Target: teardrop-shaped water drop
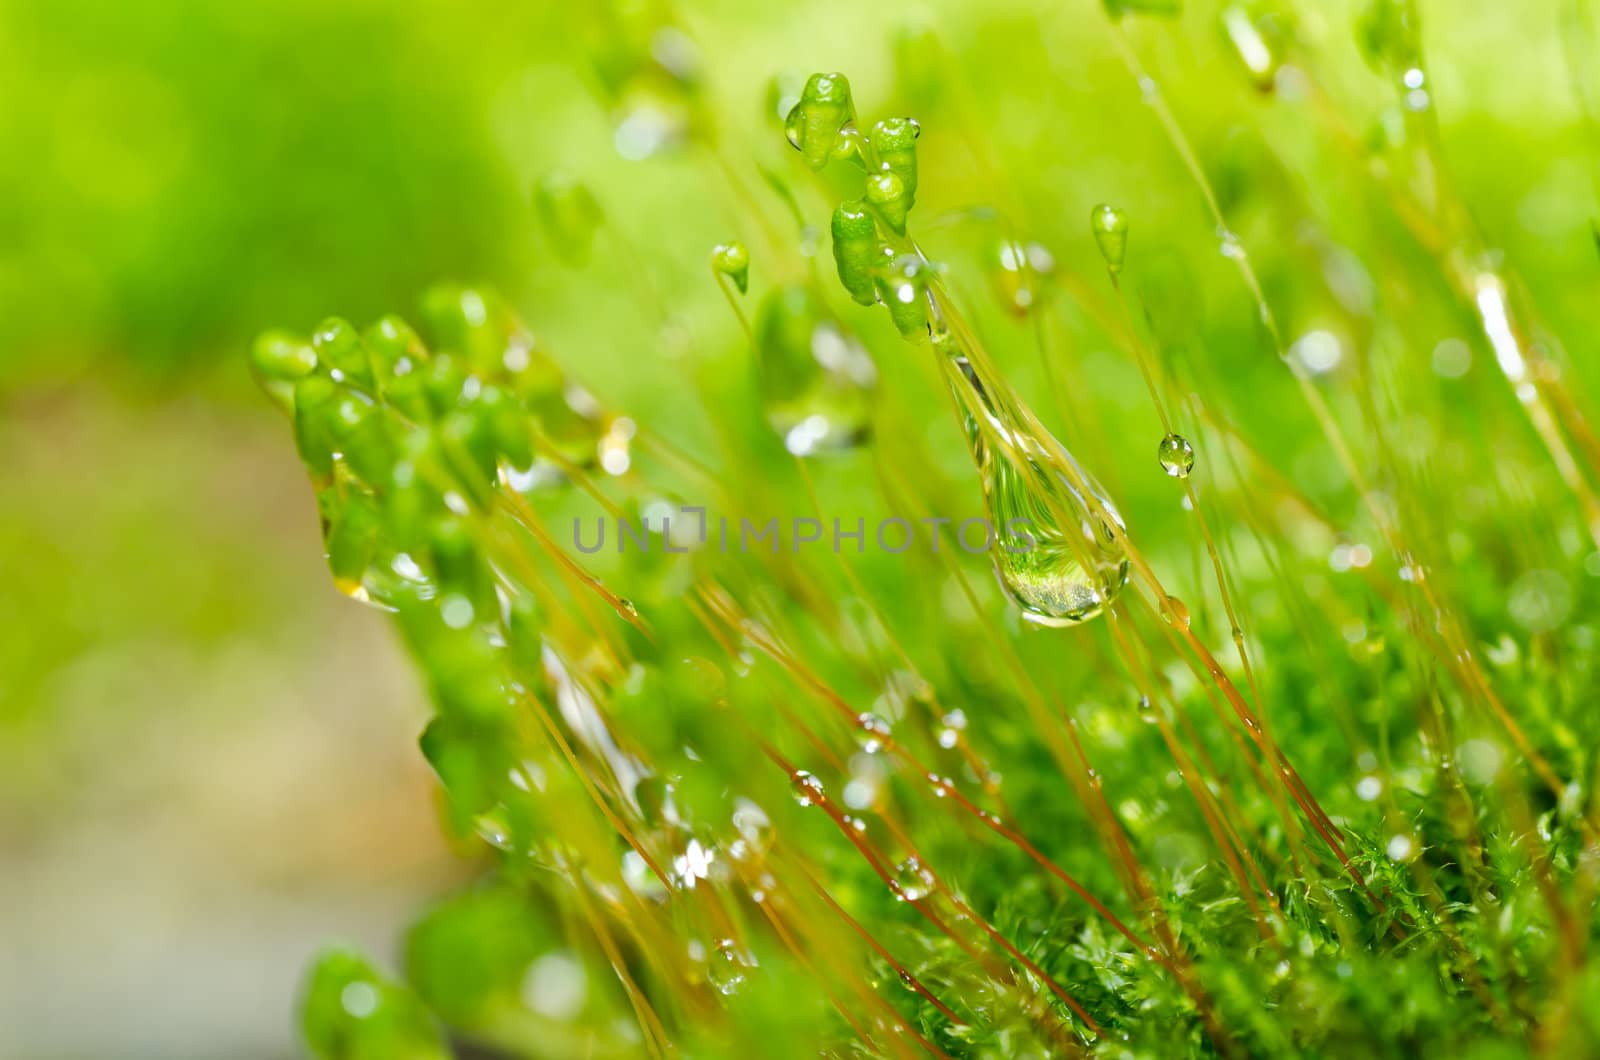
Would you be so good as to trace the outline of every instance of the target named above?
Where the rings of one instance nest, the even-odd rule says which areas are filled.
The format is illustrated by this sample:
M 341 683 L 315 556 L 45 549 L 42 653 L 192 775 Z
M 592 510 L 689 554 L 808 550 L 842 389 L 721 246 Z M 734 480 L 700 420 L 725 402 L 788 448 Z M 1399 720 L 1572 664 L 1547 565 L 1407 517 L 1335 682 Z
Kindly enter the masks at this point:
M 1090 216 L 1091 231 L 1108 269 L 1114 275 L 1122 270 L 1128 233 L 1128 222 L 1125 214 L 1119 208 L 1103 203 L 1092 208 Z
M 939 330 L 935 338 L 948 383 L 959 404 L 971 451 L 982 481 L 990 521 L 998 537 L 992 552 L 1001 583 L 1029 621 L 1046 626 L 1070 626 L 1099 615 L 1126 583 L 1129 563 L 1121 538 L 1121 521 L 1113 505 L 1094 481 L 1024 407 L 1004 399 L 983 381 L 953 331 Z
M 790 452 L 800 456 L 852 447 L 863 442 L 870 432 L 876 369 L 862 346 L 839 322 L 831 318 L 807 287 L 797 285 L 774 290 L 759 307 L 755 327 L 758 384 L 766 418 Z

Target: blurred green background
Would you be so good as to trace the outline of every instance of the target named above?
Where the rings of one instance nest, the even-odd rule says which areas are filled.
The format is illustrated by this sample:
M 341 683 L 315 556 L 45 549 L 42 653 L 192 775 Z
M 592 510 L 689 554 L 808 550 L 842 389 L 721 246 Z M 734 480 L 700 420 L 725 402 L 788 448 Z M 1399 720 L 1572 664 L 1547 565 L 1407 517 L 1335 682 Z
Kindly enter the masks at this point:
M 435 279 L 487 282 L 508 293 L 549 348 L 602 397 L 691 442 L 704 434 L 684 396 L 689 369 L 734 376 L 746 355 L 704 264 L 714 241 L 751 234 L 755 222 L 691 153 L 624 162 L 582 56 L 587 17 L 558 4 L 487 2 L 0 2 L 0 713 L 0 1054 L 17 1058 L 291 1056 L 291 996 L 308 953 L 336 937 L 388 954 L 409 911 L 471 871 L 438 840 L 427 770 L 414 749 L 422 696 L 380 617 L 335 595 L 321 563 L 314 507 L 282 422 L 249 380 L 243 353 L 262 328 L 411 310 Z M 942 2 L 909 8 L 828 2 L 684 3 L 677 17 L 699 49 L 702 81 L 727 159 L 755 186 L 755 166 L 788 162 L 766 94 L 773 74 L 845 69 L 867 113 L 900 103 L 966 116 L 967 128 L 925 124 L 922 215 L 1011 198 L 1067 272 L 1097 268 L 1083 219 L 1093 201 L 1118 199 L 1169 264 L 1145 292 L 1252 404 L 1257 438 L 1275 440 L 1282 369 L 1246 349 L 1249 307 L 1177 162 L 1109 45 L 1098 3 Z M 1451 1 L 1424 4 L 1430 71 L 1447 153 L 1477 218 L 1526 284 L 1590 393 L 1600 379 L 1594 331 L 1593 153 L 1563 50 L 1556 0 L 1492 7 Z M 1295 198 L 1331 193 L 1313 174 L 1334 153 L 1287 104 L 1261 96 L 1231 67 L 1211 4 L 1198 3 L 1177 20 L 1139 24 L 1134 36 L 1225 190 L 1231 172 Z M 1360 65 L 1347 4 L 1298 6 L 1295 18 L 1323 79 L 1363 133 L 1390 91 Z M 592 264 L 576 269 L 557 261 L 539 227 L 529 188 L 558 166 L 591 184 L 611 221 Z M 1088 341 L 1076 381 L 1140 440 L 1159 437 L 1131 363 Z M 1305 232 L 1281 229 L 1244 199 L 1235 216 L 1267 279 L 1304 249 Z M 1387 221 L 1356 189 L 1306 209 L 1349 221 L 1339 239 L 1382 241 Z M 645 324 L 644 289 L 696 338 L 686 353 Z M 1463 381 L 1515 422 L 1511 400 L 1481 357 Z M 906 98 L 918 61 L 963 102 Z M 1316 306 L 1280 305 L 1291 337 L 1316 325 Z M 939 49 L 894 46 L 907 26 L 931 28 Z M 935 234 L 932 249 L 962 267 L 963 239 Z M 1434 342 L 1469 333 L 1470 321 L 1440 316 Z M 1039 381 L 1033 360 L 1017 361 L 1025 393 Z M 991 309 L 988 327 L 1018 328 Z

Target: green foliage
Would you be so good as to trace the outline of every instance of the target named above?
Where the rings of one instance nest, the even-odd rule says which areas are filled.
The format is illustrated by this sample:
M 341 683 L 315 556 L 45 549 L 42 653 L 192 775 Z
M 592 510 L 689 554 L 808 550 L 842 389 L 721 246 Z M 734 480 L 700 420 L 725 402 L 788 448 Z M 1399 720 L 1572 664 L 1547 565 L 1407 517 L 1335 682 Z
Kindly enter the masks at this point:
M 756 195 L 710 118 L 708 89 L 664 7 L 615 12 L 589 54 L 624 157 L 666 167 L 675 148 L 728 188 L 751 241 L 727 241 L 681 270 L 720 287 L 750 363 L 735 374 L 708 369 L 717 342 L 663 305 L 649 269 L 629 263 L 644 353 L 687 334 L 670 404 L 694 407 L 703 432 L 680 444 L 667 417 L 595 400 L 563 365 L 589 366 L 591 351 L 549 349 L 488 289 L 442 284 L 422 298 L 425 339 L 397 318 L 262 336 L 251 360 L 264 389 L 287 413 L 314 489 L 335 585 L 392 616 L 438 711 L 419 742 L 442 784 L 447 828 L 492 863 L 481 882 L 426 914 L 407 941 L 407 979 L 452 1033 L 514 1055 L 928 1053 L 963 1056 L 1522 1055 L 1593 1050 L 1594 744 L 1590 714 L 1599 511 L 1588 406 L 1531 299 L 1477 229 L 1436 136 L 1413 5 L 1383 2 L 1359 26 L 1393 99 L 1372 143 L 1352 136 L 1285 21 L 1229 5 L 1210 41 L 1238 52 L 1243 99 L 1266 93 L 1342 152 L 1301 176 L 1271 146 L 1201 151 L 1140 58 L 1185 26 L 1175 3 L 1109 3 L 1111 49 L 1171 152 L 1181 208 L 1158 205 L 1136 180 L 1064 228 L 1028 222 L 1011 183 L 1029 179 L 1000 117 L 1003 82 L 978 92 L 915 61 L 939 43 L 908 31 L 894 90 L 932 110 L 865 125 L 846 77 L 823 73 L 766 101 L 799 158 L 761 170 L 772 198 Z M 560 258 L 592 269 L 591 244 L 628 247 L 616 207 L 566 183 L 545 183 L 536 203 Z M 348 986 L 369 968 L 320 965 L 306 1007 L 307 1040 L 325 1055 L 343 1055 Z M 962 163 L 937 138 L 964 136 L 992 205 L 952 206 Z M 1027 529 L 974 550 L 963 536 L 981 509 L 994 530 Z M 943 517 L 942 549 L 886 544 Z M 816 260 L 829 211 L 836 288 Z M 1143 25 L 1123 12 L 1180 16 Z

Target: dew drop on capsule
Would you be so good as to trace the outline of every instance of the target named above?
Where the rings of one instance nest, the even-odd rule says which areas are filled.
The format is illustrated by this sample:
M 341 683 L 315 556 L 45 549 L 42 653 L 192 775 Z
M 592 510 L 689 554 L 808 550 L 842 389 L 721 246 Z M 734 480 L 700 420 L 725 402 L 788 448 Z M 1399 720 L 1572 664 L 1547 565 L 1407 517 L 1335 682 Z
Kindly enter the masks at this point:
M 1163 470 L 1169 477 L 1180 478 L 1187 478 L 1193 468 L 1195 460 L 1195 452 L 1191 443 L 1185 438 L 1177 434 L 1169 433 L 1160 442 L 1158 448 L 1158 459 Z
M 731 279 L 741 294 L 746 293 L 748 289 L 749 271 L 749 255 L 745 245 L 736 241 L 716 245 L 711 254 L 711 264 L 714 271 Z
M 1113 274 L 1121 273 L 1128 233 L 1128 222 L 1125 214 L 1116 207 L 1102 203 L 1092 209 L 1090 215 L 1091 231 L 1108 269 Z

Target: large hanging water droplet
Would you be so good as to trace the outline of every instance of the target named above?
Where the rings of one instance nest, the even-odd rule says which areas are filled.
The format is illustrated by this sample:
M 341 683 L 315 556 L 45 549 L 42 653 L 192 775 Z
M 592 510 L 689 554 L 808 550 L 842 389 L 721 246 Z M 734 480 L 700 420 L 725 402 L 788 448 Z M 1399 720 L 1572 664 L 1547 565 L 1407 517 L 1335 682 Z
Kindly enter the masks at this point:
M 951 331 L 940 330 L 935 339 L 948 382 L 962 410 L 968 441 L 982 481 L 990 519 L 998 536 L 992 553 L 1002 584 L 1029 621 L 1050 627 L 1081 623 L 1101 613 L 1126 583 L 1129 564 L 1121 539 L 1121 520 L 1105 493 L 1026 409 L 1009 403 L 984 383 Z
M 1158 448 L 1158 459 L 1163 470 L 1169 477 L 1186 478 L 1192 470 L 1195 460 L 1195 452 L 1193 446 L 1186 438 L 1170 432 L 1160 442 Z
M 1128 222 L 1125 214 L 1116 207 L 1102 203 L 1092 209 L 1090 215 L 1091 231 L 1108 269 L 1114 275 L 1122 270 L 1128 233 Z
M 766 419 L 792 453 L 802 456 L 861 444 L 870 431 L 876 370 L 861 344 L 830 316 L 806 287 L 794 286 L 774 290 L 759 307 L 755 328 L 758 383 Z

